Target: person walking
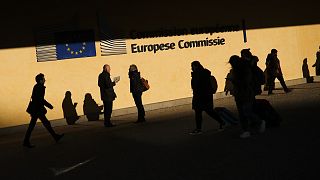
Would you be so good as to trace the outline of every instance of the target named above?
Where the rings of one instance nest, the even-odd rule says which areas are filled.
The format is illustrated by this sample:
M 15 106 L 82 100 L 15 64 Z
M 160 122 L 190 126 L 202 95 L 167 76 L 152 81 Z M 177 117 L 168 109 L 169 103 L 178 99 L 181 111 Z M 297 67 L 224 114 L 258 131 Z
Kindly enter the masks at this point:
M 130 92 L 131 92 L 136 106 L 138 111 L 138 118 L 136 122 L 137 123 L 141 123 L 146 121 L 145 118 L 145 112 L 144 107 L 142 101 L 142 95 L 144 90 L 143 87 L 140 74 L 136 65 L 135 64 L 131 64 L 129 68 L 129 73 L 128 73 L 130 81 Z
M 201 65 L 199 61 L 193 61 L 191 64 L 192 71 L 191 74 L 192 77 L 191 82 L 191 86 L 193 91 L 192 106 L 192 107 L 195 112 L 196 129 L 194 131 L 190 132 L 190 134 L 194 135 L 203 133 L 202 132 L 202 112 L 205 111 L 209 116 L 219 122 L 219 130 L 223 130 L 225 125 L 225 123 L 220 117 L 218 113 L 214 110 L 213 99 L 214 90 L 212 89 L 211 82 L 211 72 L 207 69 L 206 69 Z
M 111 117 L 113 105 L 113 102 L 117 96 L 113 88 L 119 80 L 120 79 L 116 79 L 113 81 L 111 80 L 110 75 L 111 67 L 107 64 L 106 63 L 103 67 L 103 71 L 99 74 L 98 81 L 98 85 L 100 88 L 100 93 L 102 102 L 103 100 L 104 112 L 104 126 L 107 127 L 111 127 L 115 126 L 111 123 Z
M 39 119 L 45 127 L 52 136 L 56 142 L 60 141 L 60 139 L 65 135 L 63 134 L 57 134 L 53 129 L 45 114 L 47 113 L 45 106 L 49 108 L 49 109 L 53 109 L 53 106 L 48 102 L 44 99 L 45 93 L 45 79 L 44 74 L 40 73 L 35 77 L 36 83 L 33 88 L 30 104 L 29 105 L 27 111 L 31 116 L 31 119 L 23 141 L 23 146 L 30 148 L 36 147 L 34 145 L 30 143 L 30 140 L 31 134 L 36 124 L 38 118 Z
M 291 92 L 291 89 L 290 89 L 286 86 L 280 64 L 280 60 L 278 59 L 277 52 L 279 52 L 275 49 L 272 49 L 270 55 L 269 53 L 266 59 L 266 70 L 268 78 L 267 82 L 268 90 L 268 95 L 271 95 L 275 85 L 274 81 L 276 77 L 279 81 L 285 92 L 287 93 Z
M 251 67 L 251 64 L 247 61 L 242 60 L 239 56 L 235 55 L 230 57 L 229 62 L 231 65 L 233 75 L 231 80 L 233 84 L 233 93 L 238 111 L 241 125 L 243 131 L 240 135 L 241 138 L 247 138 L 251 136 L 251 132 L 249 130 L 249 126 L 254 127 L 262 134 L 265 130 L 265 121 L 260 119 L 253 111 L 253 106 L 255 102 L 255 93 L 253 74 Z

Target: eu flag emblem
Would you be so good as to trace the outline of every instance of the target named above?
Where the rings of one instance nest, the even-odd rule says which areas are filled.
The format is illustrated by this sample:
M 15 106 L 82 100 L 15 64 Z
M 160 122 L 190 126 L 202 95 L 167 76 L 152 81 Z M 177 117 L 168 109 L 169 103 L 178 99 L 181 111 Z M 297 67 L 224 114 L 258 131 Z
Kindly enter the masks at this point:
M 59 32 L 55 33 L 56 52 L 57 58 L 58 60 L 74 58 L 89 57 L 96 56 L 95 42 L 94 37 L 94 31 L 90 30 L 85 30 L 81 31 L 71 31 Z

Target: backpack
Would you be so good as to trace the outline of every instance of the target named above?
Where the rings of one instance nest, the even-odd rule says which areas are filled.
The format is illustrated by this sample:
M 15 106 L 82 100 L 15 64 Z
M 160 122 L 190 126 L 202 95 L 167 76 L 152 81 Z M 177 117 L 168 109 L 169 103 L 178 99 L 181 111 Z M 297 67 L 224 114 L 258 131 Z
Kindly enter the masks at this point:
M 210 80 L 211 90 L 214 95 L 217 91 L 218 85 L 215 77 L 211 75 L 210 78 Z
M 257 66 L 253 66 L 252 69 L 253 78 L 254 88 L 255 95 L 260 95 L 262 93 L 261 86 L 265 84 L 265 76 L 263 71 Z
M 146 91 L 150 88 L 150 86 L 148 82 L 149 81 L 143 78 L 141 78 L 141 81 L 143 88 L 142 87 L 143 92 Z

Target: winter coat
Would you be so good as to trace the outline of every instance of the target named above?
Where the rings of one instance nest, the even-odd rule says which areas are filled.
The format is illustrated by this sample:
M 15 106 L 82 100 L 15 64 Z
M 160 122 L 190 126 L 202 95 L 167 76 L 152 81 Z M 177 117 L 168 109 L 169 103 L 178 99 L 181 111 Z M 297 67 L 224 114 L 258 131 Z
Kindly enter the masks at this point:
M 242 103 L 248 102 L 252 102 L 253 101 L 255 97 L 254 86 L 252 70 L 250 64 L 243 61 L 239 63 L 238 67 L 232 69 L 233 75 L 232 80 L 233 86 L 233 90 L 234 96 L 236 101 Z
M 33 111 L 31 114 L 32 116 L 35 115 L 44 115 L 48 112 L 47 111 L 45 107 L 45 106 L 49 108 L 53 108 L 53 106 L 48 102 L 44 99 L 45 93 L 45 89 L 46 87 L 42 84 L 38 83 L 33 87 L 32 98 L 31 96 L 32 101 Z
M 282 75 L 281 67 L 280 64 L 280 60 L 277 58 L 278 57 L 272 54 L 268 54 L 266 61 L 266 71 L 268 74 L 268 76 L 273 76 Z
M 105 71 L 103 71 L 103 72 L 99 74 L 98 83 L 99 88 L 100 86 L 100 90 L 101 100 L 104 101 L 114 101 L 116 97 L 117 97 L 115 92 L 114 91 L 113 86 L 115 86 L 115 82 L 112 82 L 109 73 Z
M 140 72 L 136 71 L 131 71 L 128 73 L 130 80 L 130 92 L 133 94 L 141 94 L 143 91 L 143 85 L 141 79 Z
M 195 110 L 199 110 L 212 109 L 213 107 L 213 93 L 211 83 L 211 73 L 209 70 L 205 69 L 200 69 L 192 73 L 191 86 L 193 91 L 192 108 Z

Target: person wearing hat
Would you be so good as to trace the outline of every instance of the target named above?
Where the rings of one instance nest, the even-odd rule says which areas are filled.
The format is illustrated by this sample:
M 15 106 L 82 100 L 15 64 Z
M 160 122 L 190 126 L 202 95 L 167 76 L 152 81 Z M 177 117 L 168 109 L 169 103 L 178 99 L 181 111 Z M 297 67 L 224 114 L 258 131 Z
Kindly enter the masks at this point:
M 268 79 L 267 80 L 268 91 L 268 95 L 271 95 L 274 88 L 275 83 L 274 82 L 276 78 L 278 79 L 281 85 L 286 93 L 290 92 L 291 90 L 287 87 L 283 77 L 283 75 L 280 64 L 280 61 L 277 56 L 277 52 L 279 52 L 275 49 L 272 49 L 270 55 L 269 53 L 266 59 L 266 71 Z

